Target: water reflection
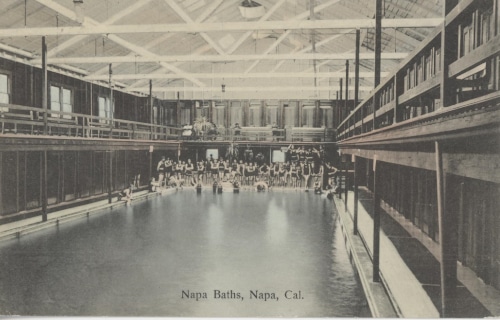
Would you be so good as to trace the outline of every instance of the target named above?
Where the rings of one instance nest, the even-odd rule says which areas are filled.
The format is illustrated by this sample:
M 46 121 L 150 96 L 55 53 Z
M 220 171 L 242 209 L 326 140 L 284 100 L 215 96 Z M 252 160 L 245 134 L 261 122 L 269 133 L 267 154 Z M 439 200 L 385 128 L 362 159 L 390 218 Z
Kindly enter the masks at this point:
M 284 243 L 287 239 L 288 222 L 287 217 L 287 213 L 283 206 L 277 204 L 276 198 L 274 196 L 270 201 L 268 207 L 266 218 L 267 224 L 267 239 L 270 244 L 275 245 L 279 245 Z
M 18 240 L 0 243 L 0 314 L 90 316 L 274 316 L 301 317 L 368 316 L 367 305 L 346 253 L 341 233 L 332 214 L 332 203 L 315 195 L 302 192 L 292 193 L 224 193 L 218 196 L 206 191 L 199 196 L 187 189 L 172 195 L 160 197 L 66 224 L 22 237 Z M 250 290 L 256 294 L 274 293 L 278 300 L 253 298 Z M 238 293 L 243 299 L 232 298 L 216 299 L 216 292 L 232 295 Z M 190 298 L 191 293 L 205 293 L 208 298 Z M 297 299 L 287 299 L 285 292 L 291 297 L 304 297 Z M 183 292 L 189 293 L 189 297 L 183 297 Z

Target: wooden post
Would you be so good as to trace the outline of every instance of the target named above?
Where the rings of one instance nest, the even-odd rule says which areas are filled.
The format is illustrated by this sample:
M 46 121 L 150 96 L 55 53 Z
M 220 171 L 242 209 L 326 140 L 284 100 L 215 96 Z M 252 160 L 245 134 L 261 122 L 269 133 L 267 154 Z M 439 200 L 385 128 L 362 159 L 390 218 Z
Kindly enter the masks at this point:
M 152 181 L 153 175 L 153 163 L 152 159 L 153 149 L 153 145 L 150 145 L 149 150 L 149 181 Z
M 339 102 L 340 100 L 339 109 L 340 116 L 339 119 L 339 124 L 343 121 L 344 117 L 342 110 L 342 104 L 343 100 L 342 96 L 343 80 L 341 77 L 339 80 L 340 91 L 339 89 Z
M 113 137 L 113 133 L 114 121 L 113 122 L 114 116 L 114 107 L 113 94 L 112 75 L 112 64 L 109 64 L 109 79 L 110 99 L 109 105 L 110 111 L 110 133 L 109 138 L 111 138 Z
M 4 181 L 3 172 L 3 153 L 4 152 L 0 151 L 0 181 Z M 0 190 L 0 214 L 3 214 L 3 193 L 1 187 Z
M 349 94 L 349 60 L 346 60 L 346 74 L 345 93 L 345 116 L 347 117 L 349 114 L 349 108 L 348 104 Z
M 112 203 L 112 168 L 113 170 L 112 161 L 113 157 L 112 156 L 112 152 L 114 152 L 110 150 L 106 153 L 108 153 L 109 166 L 108 185 L 108 203 Z
M 455 103 L 455 96 L 453 79 L 448 77 L 449 66 L 457 56 L 458 52 L 458 47 L 455 43 L 457 36 L 456 28 L 446 28 L 445 24 L 443 24 L 441 35 L 441 83 L 440 87 L 441 107 L 447 107 Z M 443 17 L 445 18 L 446 16 L 458 2 L 458 0 L 444 0 Z
M 344 197 L 345 209 L 347 212 L 348 208 L 348 182 L 349 184 L 348 175 L 349 163 L 347 157 L 347 155 L 345 155 L 345 160 L 344 165 L 345 163 L 344 180 Z
M 43 151 L 42 166 L 42 220 L 43 222 L 47 221 L 47 217 L 48 195 L 48 189 L 47 191 L 48 184 L 47 179 L 48 181 L 47 155 L 47 151 L 45 150 Z
M 382 9 L 382 0 L 376 0 L 376 6 L 375 29 L 375 53 L 374 88 L 376 88 L 380 84 L 381 68 L 381 31 Z M 373 96 L 373 130 L 377 130 L 376 121 L 377 97 L 376 92 Z
M 373 186 L 373 282 L 380 282 L 379 270 L 380 252 L 380 213 L 381 209 L 380 206 L 380 187 L 381 181 L 380 176 L 380 163 L 378 163 L 375 155 L 373 162 L 374 179 Z
M 341 121 L 340 120 L 339 97 L 339 91 L 336 91 L 336 102 L 335 104 L 337 117 L 336 122 L 335 128 L 339 126 Z
M 442 155 L 441 147 L 439 142 L 435 140 L 436 181 L 437 183 L 437 198 L 438 220 L 439 234 L 440 264 L 441 305 L 441 317 L 449 317 L 448 310 L 450 303 L 450 297 L 456 287 L 457 277 L 457 255 L 456 226 L 456 219 L 447 212 L 445 205 L 446 201 Z
M 355 78 L 354 99 L 354 106 L 353 108 L 355 109 L 358 103 L 359 97 L 359 71 L 360 57 L 359 59 L 360 51 L 360 29 L 356 29 L 356 41 L 355 62 Z M 354 117 L 354 126 L 353 128 L 355 131 L 356 127 L 356 117 Z
M 359 181 L 359 158 L 354 155 L 353 154 L 354 162 L 354 197 L 353 228 L 353 234 L 356 235 L 358 234 L 358 206 L 359 192 L 358 187 Z
M 347 119 L 349 115 L 349 108 L 348 104 L 349 92 L 349 60 L 346 60 L 346 74 L 345 93 L 345 106 L 344 104 L 345 112 L 345 118 Z M 351 136 L 350 135 L 350 120 L 346 121 L 347 137 Z
M 154 123 L 154 110 L 153 105 L 152 86 L 152 81 L 150 78 L 149 83 L 149 96 L 150 114 L 150 121 L 151 125 L 150 132 L 150 138 L 152 141 L 153 137 L 153 133 L 154 127 L 153 129 Z
M 42 40 L 42 75 L 43 73 L 42 82 L 42 98 L 43 120 L 44 125 L 43 130 L 43 134 L 46 135 L 48 134 L 48 105 L 47 107 L 48 101 L 48 83 L 47 60 L 47 48 L 45 38 L 43 35 Z

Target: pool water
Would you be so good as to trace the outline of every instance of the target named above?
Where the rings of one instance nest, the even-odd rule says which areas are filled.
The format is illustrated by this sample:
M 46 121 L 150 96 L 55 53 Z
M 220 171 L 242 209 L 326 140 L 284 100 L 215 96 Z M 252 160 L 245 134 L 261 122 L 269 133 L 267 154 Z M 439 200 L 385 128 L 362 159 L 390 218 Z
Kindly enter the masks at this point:
M 333 202 L 310 192 L 250 192 L 213 194 L 211 190 L 197 194 L 192 190 L 183 190 L 171 195 L 165 195 L 74 221 L 13 240 L 0 243 L 0 313 L 4 315 L 107 316 L 162 316 L 301 317 L 361 317 L 370 315 L 365 297 L 345 249 Z

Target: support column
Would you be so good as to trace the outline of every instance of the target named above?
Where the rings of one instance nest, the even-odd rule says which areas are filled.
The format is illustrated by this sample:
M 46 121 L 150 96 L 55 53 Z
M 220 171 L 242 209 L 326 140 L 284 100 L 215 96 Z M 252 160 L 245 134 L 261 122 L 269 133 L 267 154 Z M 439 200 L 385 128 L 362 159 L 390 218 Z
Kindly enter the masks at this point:
M 340 115 L 339 98 L 339 91 L 336 91 L 336 101 L 335 105 L 336 109 L 335 108 L 337 116 L 336 123 L 335 127 L 338 127 L 340 124 L 341 120 Z
M 114 116 L 114 107 L 113 94 L 112 75 L 112 64 L 109 64 L 109 79 L 110 99 L 110 103 L 109 101 L 110 107 L 109 105 L 110 111 L 110 138 L 114 137 L 113 136 L 113 134 L 114 120 L 113 122 Z
M 112 168 L 113 170 L 112 162 L 113 158 L 112 155 L 113 151 L 109 150 L 108 153 L 107 151 L 109 164 L 108 185 L 108 203 L 112 203 Z
M 359 182 L 359 158 L 354 155 L 353 154 L 354 170 L 354 202 L 353 223 L 353 234 L 356 235 L 358 234 L 358 206 L 359 192 L 358 188 Z
M 152 86 L 152 81 L 150 78 L 149 83 L 149 96 L 150 114 L 150 121 L 151 125 L 150 134 L 151 135 L 150 139 L 152 140 L 153 139 L 153 135 L 154 127 L 153 129 L 154 123 L 154 110 L 153 105 Z
M 345 156 L 345 160 L 344 165 L 345 163 L 344 180 L 344 197 L 345 209 L 347 212 L 348 208 L 348 185 L 349 181 L 348 174 L 349 164 L 348 159 L 346 154 Z
M 455 44 L 458 38 L 456 28 L 447 28 L 443 23 L 441 35 L 441 83 L 440 88 L 441 106 L 446 107 L 454 104 L 456 100 L 454 89 L 454 80 L 448 77 L 449 67 L 450 63 L 457 57 L 458 49 Z M 453 9 L 458 2 L 458 0 L 444 0 L 443 17 L 445 18 L 448 13 Z
M 48 84 L 47 61 L 47 48 L 45 38 L 43 35 L 42 40 L 42 75 L 43 73 L 42 82 L 42 98 L 43 120 L 44 125 L 43 128 L 43 134 L 46 135 L 48 134 L 48 113 L 47 115 L 48 108 L 47 103 L 48 105 Z
M 47 170 L 48 172 L 47 163 L 47 152 L 45 149 L 42 154 L 42 191 L 42 220 L 43 222 L 47 221 L 47 213 L 48 199 L 48 195 L 47 191 L 48 185 L 47 181 L 48 179 L 48 175 Z
M 153 145 L 150 145 L 149 150 L 149 181 L 152 181 L 153 175 L 153 163 L 152 159 L 153 149 L 154 148 Z
M 356 41 L 355 62 L 355 78 L 354 99 L 354 107 L 353 107 L 355 110 L 358 103 L 359 97 L 359 69 L 360 57 L 359 59 L 360 51 L 360 29 L 356 29 Z M 352 129 L 356 130 L 356 117 L 354 117 L 354 128 Z
M 346 60 L 346 74 L 345 93 L 345 116 L 347 117 L 349 114 L 349 108 L 348 104 L 349 94 L 349 60 Z
M 341 77 L 339 80 L 340 91 L 339 89 L 339 103 L 340 101 L 339 108 L 340 117 L 339 120 L 339 125 L 344 119 L 344 118 L 342 110 L 343 99 L 342 96 L 343 80 Z
M 382 9 L 382 0 L 376 0 L 376 6 L 375 29 L 375 50 L 374 83 L 374 89 L 380 84 L 381 68 L 381 31 Z M 377 93 L 373 94 L 373 130 L 377 130 L 376 121 Z
M 374 179 L 373 186 L 373 282 L 380 282 L 379 270 L 380 252 L 380 214 L 381 210 L 380 205 L 380 186 L 382 182 L 380 176 L 380 163 L 376 163 L 378 162 L 375 155 L 373 162 Z
M 451 304 L 450 299 L 455 290 L 457 282 L 457 260 L 456 221 L 446 209 L 445 205 L 446 201 L 442 155 L 441 147 L 439 142 L 435 140 L 435 158 L 436 164 L 437 198 L 438 220 L 439 233 L 440 269 L 441 301 L 441 317 L 449 317 L 448 308 Z

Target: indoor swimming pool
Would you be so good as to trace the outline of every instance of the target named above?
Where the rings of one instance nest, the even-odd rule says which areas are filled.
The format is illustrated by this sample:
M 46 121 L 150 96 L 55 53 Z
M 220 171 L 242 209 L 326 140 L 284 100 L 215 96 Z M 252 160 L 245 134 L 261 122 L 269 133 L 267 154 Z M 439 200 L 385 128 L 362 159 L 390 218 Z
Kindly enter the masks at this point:
M 295 191 L 251 192 L 213 194 L 211 190 L 198 194 L 193 190 L 184 190 L 147 200 L 135 202 L 130 206 L 120 207 L 11 240 L 0 243 L 0 315 L 107 316 L 192 316 L 271 317 L 275 316 L 296 317 L 366 317 L 370 314 L 362 288 L 348 257 L 332 201 L 311 192 Z

